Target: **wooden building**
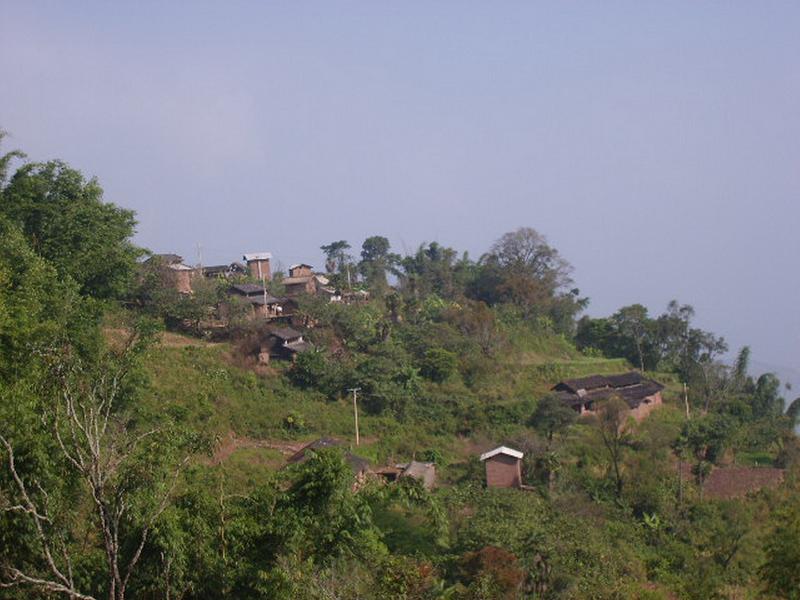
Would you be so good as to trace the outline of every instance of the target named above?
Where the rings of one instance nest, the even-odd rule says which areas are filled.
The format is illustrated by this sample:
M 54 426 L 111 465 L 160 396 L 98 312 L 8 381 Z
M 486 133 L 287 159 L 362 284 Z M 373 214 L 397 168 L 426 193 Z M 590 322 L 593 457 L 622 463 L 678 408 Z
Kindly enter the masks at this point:
M 595 375 L 577 379 L 564 380 L 551 388 L 556 394 L 559 399 L 580 414 L 592 414 L 596 412 L 598 403 L 613 397 L 619 397 L 628 404 L 631 416 L 639 421 L 646 417 L 651 411 L 662 404 L 661 392 L 665 387 L 656 381 L 645 378 L 638 372 L 633 371 L 627 373 L 615 375 Z
M 254 279 L 266 282 L 271 279 L 271 261 L 272 255 L 268 252 L 262 252 L 258 253 L 251 253 L 242 255 L 250 275 Z
M 237 284 L 230 286 L 228 291 L 230 296 L 237 296 L 245 299 L 253 307 L 253 316 L 268 319 L 273 319 L 281 317 L 283 313 L 283 299 L 273 297 L 268 293 L 263 285 L 251 284 Z
M 501 446 L 480 455 L 480 460 L 485 464 L 486 476 L 486 487 L 514 488 L 518 488 L 522 486 L 522 476 L 521 465 L 523 456 L 522 452 L 503 446 Z

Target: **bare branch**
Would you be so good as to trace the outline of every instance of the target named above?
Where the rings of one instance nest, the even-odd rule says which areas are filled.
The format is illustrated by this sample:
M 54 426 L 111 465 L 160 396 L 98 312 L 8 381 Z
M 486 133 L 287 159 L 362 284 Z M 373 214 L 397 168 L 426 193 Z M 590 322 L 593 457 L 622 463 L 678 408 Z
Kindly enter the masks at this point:
M 86 595 L 79 592 L 70 585 L 65 585 L 57 582 L 34 577 L 30 576 L 15 568 L 11 567 L 5 567 L 4 569 L 10 576 L 8 581 L 0 581 L 0 588 L 5 588 L 16 587 L 22 584 L 27 584 L 36 586 L 47 591 L 66 594 L 73 598 L 80 600 L 96 600 L 95 596 Z

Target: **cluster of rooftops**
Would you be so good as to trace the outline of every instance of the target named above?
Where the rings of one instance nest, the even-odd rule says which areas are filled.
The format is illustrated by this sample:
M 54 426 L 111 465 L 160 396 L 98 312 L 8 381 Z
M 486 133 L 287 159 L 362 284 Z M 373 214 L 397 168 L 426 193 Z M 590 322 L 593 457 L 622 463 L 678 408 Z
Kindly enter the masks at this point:
M 362 291 L 342 292 L 331 286 L 329 279 L 323 274 L 315 272 L 313 266 L 305 263 L 298 263 L 290 266 L 286 275 L 280 280 L 286 292 L 284 297 L 275 297 L 267 292 L 267 283 L 273 279 L 272 254 L 268 252 L 244 253 L 242 257 L 243 262 L 208 266 L 188 266 L 182 257 L 176 254 L 156 254 L 147 260 L 156 260 L 172 274 L 172 283 L 180 293 L 192 294 L 192 281 L 198 276 L 231 280 L 230 293 L 243 297 L 255 307 L 267 307 L 255 310 L 268 318 L 281 316 L 282 306 L 287 300 L 303 294 L 324 296 L 333 302 L 362 300 L 367 294 Z M 259 283 L 242 283 L 240 278 L 248 278 Z
M 631 416 L 638 419 L 640 407 L 654 407 L 661 404 L 660 393 L 664 386 L 659 383 L 644 377 L 639 372 L 631 372 L 619 375 L 595 375 L 578 379 L 564 380 L 550 388 L 564 403 L 580 413 L 594 412 L 595 407 L 586 408 L 586 404 L 609 398 L 613 395 L 623 398 L 628 404 Z M 434 463 L 414 461 L 389 465 L 373 469 L 367 460 L 347 450 L 343 442 L 330 438 L 321 438 L 309 444 L 288 459 L 287 464 L 295 464 L 303 462 L 311 456 L 310 452 L 332 447 L 342 447 L 345 451 L 344 457 L 357 477 L 376 476 L 387 482 L 393 482 L 403 477 L 411 477 L 419 480 L 427 487 L 434 487 L 436 474 Z M 502 445 L 480 454 L 480 460 L 484 463 L 486 472 L 486 483 L 488 487 L 508 487 L 525 489 L 522 479 L 522 461 L 524 453 L 508 446 Z M 284 340 L 295 344 L 298 338 L 291 336 L 298 332 L 288 331 L 280 334 Z
M 311 442 L 287 459 L 287 465 L 300 464 L 310 459 L 313 453 L 328 448 L 342 448 L 344 452 L 344 458 L 358 480 L 368 477 L 376 477 L 388 483 L 394 482 L 405 477 L 411 478 L 420 481 L 423 486 L 429 489 L 435 485 L 436 477 L 436 471 L 434 462 L 422 462 L 414 460 L 404 463 L 398 463 L 382 467 L 372 468 L 368 460 L 353 453 L 346 449 L 344 442 L 333 438 L 325 437 Z

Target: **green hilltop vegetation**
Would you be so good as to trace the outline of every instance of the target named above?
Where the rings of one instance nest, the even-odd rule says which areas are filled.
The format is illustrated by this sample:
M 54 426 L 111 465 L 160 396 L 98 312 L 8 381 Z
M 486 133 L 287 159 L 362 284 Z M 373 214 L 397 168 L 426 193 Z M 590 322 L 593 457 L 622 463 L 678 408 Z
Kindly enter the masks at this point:
M 800 443 L 795 432 L 800 410 L 774 375 L 751 376 L 747 347 L 730 367 L 719 360 L 728 349 L 723 338 L 694 326 L 692 306 L 672 302 L 659 316 L 634 303 L 603 319 L 581 316 L 588 304 L 570 278 L 570 264 L 536 231 L 527 227 L 505 234 L 477 260 L 432 242 L 403 257 L 382 236 L 367 237 L 357 254 L 344 239 L 320 246 L 330 286 L 359 300 L 333 303 L 321 296 L 300 297 L 293 316 L 310 346 L 290 360 L 258 361 L 259 346 L 274 327 L 227 293 L 231 280 L 194 278 L 191 294 L 179 293 L 159 260 L 132 243 L 135 215 L 104 200 L 100 185 L 61 162 L 26 163 L 20 151 L 0 155 L 0 598 L 309 599 L 800 598 Z M 560 380 L 635 370 L 664 385 L 664 404 L 639 422 L 629 417 L 628 405 L 614 395 L 580 417 L 550 390 Z M 522 451 L 523 488 L 488 488 L 479 454 L 502 444 Z M 434 463 L 438 481 L 432 490 L 409 476 L 392 483 L 352 472 L 352 454 L 380 467 L 414 460 Z M 291 454 L 320 437 L 336 438 L 342 445 L 308 452 L 305 461 L 286 464 Z M 358 388 L 360 445 L 355 445 L 352 388 Z M 267 292 L 281 297 L 287 285 L 277 273 Z M 719 484 L 724 473 L 737 473 L 732 485 Z

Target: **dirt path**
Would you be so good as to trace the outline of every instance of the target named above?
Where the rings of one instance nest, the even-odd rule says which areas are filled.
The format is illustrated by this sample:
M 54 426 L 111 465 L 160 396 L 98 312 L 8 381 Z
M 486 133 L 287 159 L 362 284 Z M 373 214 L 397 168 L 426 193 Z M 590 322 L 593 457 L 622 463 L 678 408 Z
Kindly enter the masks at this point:
M 245 437 L 237 437 L 235 433 L 230 432 L 226 437 L 222 439 L 211 460 L 211 464 L 216 466 L 228 459 L 236 450 L 250 448 L 262 448 L 278 450 L 285 456 L 289 456 L 295 453 L 305 446 L 307 442 L 295 442 L 283 440 L 263 440 Z

